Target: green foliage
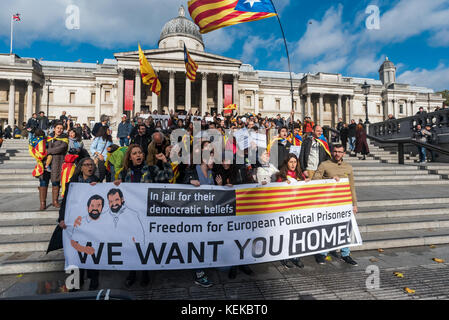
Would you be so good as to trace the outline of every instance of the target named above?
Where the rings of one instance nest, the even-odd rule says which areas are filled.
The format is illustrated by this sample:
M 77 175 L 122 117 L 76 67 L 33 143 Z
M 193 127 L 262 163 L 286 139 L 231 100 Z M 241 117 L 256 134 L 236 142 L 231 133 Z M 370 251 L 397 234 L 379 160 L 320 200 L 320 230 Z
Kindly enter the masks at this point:
M 449 106 L 449 90 L 444 90 L 440 92 L 437 93 L 443 94 L 442 95 L 445 100 L 445 104 Z

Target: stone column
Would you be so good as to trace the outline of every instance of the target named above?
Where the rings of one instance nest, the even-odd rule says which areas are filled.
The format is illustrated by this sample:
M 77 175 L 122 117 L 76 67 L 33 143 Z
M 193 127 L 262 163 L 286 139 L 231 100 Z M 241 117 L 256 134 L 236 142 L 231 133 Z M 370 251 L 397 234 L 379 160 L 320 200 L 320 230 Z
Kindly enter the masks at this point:
M 244 96 L 245 90 L 240 90 L 238 91 L 239 97 L 239 105 L 237 111 L 240 113 L 238 114 L 243 114 L 244 106 L 243 108 L 244 104 Z
M 411 113 L 409 109 L 409 101 L 407 98 L 405 101 L 406 106 L 405 111 L 406 117 L 410 116 Z
M 117 90 L 117 83 L 114 83 L 112 86 L 113 90 L 112 90 L 111 94 L 113 101 L 112 113 L 115 114 L 119 113 L 118 112 L 118 107 Z
M 217 98 L 217 114 L 220 114 L 223 110 L 223 73 L 218 73 L 218 77 Z
M 233 102 L 234 104 L 238 104 L 239 103 L 241 105 L 238 105 L 238 109 L 237 109 L 240 114 L 243 113 L 243 106 L 240 102 L 239 95 L 239 87 L 238 89 L 239 83 L 239 74 L 235 73 L 237 74 L 233 74 Z
M 398 115 L 398 111 L 396 107 L 396 101 L 394 98 L 392 101 L 393 112 L 393 116 L 397 119 L 398 118 L 397 113 Z
M 95 103 L 95 121 L 98 122 L 100 121 L 101 113 L 101 85 L 100 83 L 96 83 Z
M 36 112 L 41 111 L 43 111 L 41 107 L 41 103 L 42 103 L 41 99 L 42 87 L 39 85 L 35 91 L 36 93 Z
M 352 95 L 348 97 L 349 101 L 349 105 L 348 120 L 348 124 L 352 122 L 351 121 L 353 118 L 353 112 L 354 100 L 354 96 Z
M 318 121 L 320 126 L 323 126 L 324 108 L 324 103 L 323 101 L 324 95 L 320 93 L 319 100 L 319 121 Z
M 139 112 L 140 114 L 141 110 L 141 85 L 142 81 L 141 78 L 140 69 L 136 69 L 135 86 L 135 97 L 134 101 L 135 109 L 134 107 L 135 113 Z
M 255 90 L 255 98 L 254 109 L 256 116 L 259 112 L 259 91 L 257 90 Z
M 33 109 L 33 83 L 30 79 L 28 82 L 27 80 L 27 97 L 26 116 L 26 120 L 27 120 L 32 117 Z
M 307 116 L 312 118 L 313 118 L 312 115 L 311 97 L 311 94 L 307 94 Z
M 118 89 L 117 95 L 118 99 L 118 113 L 115 115 L 114 115 L 117 120 L 117 121 L 119 120 L 124 111 L 124 69 L 118 69 Z
M 186 75 L 185 97 L 185 108 L 187 112 L 191 109 L 191 81 Z
M 157 94 L 151 91 L 151 88 L 150 91 L 152 94 L 152 109 L 151 111 L 157 110 L 158 114 L 161 114 L 162 109 L 161 111 L 158 101 L 159 102 L 158 98 L 159 98 Z M 154 70 L 156 76 L 158 76 L 158 71 L 156 70 Z
M 337 114 L 337 119 L 336 123 L 338 123 L 338 119 L 341 118 L 343 118 L 342 105 L 342 95 L 338 95 L 338 99 Z
M 207 112 L 207 75 L 209 75 L 205 72 L 204 72 L 200 75 L 202 75 L 202 81 L 201 98 L 201 102 L 200 115 L 203 115 L 203 113 Z
M 295 112 L 299 114 L 299 119 L 301 119 L 301 116 L 305 115 L 304 114 L 302 107 L 302 102 L 301 95 L 299 92 L 298 96 L 297 105 Z M 296 117 L 295 120 L 297 120 Z
M 169 73 L 169 113 L 171 110 L 175 111 L 175 72 L 174 70 L 170 70 Z
M 10 86 L 9 93 L 9 100 L 8 119 L 8 123 L 11 127 L 12 129 L 14 128 L 15 120 L 15 80 L 11 79 L 9 79 Z

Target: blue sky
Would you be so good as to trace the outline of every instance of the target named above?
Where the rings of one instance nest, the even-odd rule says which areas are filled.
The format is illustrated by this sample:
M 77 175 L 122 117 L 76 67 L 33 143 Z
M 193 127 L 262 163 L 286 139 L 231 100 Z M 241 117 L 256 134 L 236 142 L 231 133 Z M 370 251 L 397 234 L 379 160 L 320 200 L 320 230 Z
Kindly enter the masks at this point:
M 341 73 L 345 76 L 353 76 L 378 78 L 377 70 L 386 56 L 398 66 L 398 81 L 432 88 L 438 90 L 449 89 L 449 0 L 398 0 L 394 1 L 374 0 L 370 1 L 346 0 L 337 1 L 333 0 L 273 0 L 280 13 L 290 50 L 293 71 L 298 73 L 319 72 Z M 161 29 L 166 22 L 177 15 L 178 9 L 182 3 L 187 9 L 187 1 L 171 0 L 158 1 L 154 0 L 39 0 L 0 0 L 0 52 L 9 53 L 10 15 L 19 11 L 23 20 L 14 24 L 15 37 L 14 52 L 23 57 L 42 58 L 46 60 L 94 62 L 113 57 L 113 52 L 136 51 L 139 40 L 144 49 L 156 48 Z M 242 24 L 214 31 L 204 36 L 206 51 L 242 60 L 260 70 L 287 70 L 285 52 L 277 18 L 268 18 L 260 21 Z M 80 10 L 80 30 L 70 30 L 66 28 L 66 10 L 69 5 L 76 5 Z M 367 29 L 366 20 L 372 21 L 373 15 L 364 13 L 369 5 L 377 6 L 379 10 L 379 29 Z

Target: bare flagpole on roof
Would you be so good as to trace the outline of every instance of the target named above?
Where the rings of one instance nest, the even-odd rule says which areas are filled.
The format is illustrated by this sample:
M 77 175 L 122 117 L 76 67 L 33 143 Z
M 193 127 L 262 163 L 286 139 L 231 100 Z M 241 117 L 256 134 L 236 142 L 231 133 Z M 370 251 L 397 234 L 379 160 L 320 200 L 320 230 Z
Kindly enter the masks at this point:
M 13 50 L 13 27 L 14 23 L 13 22 L 14 18 L 12 14 L 11 17 L 11 35 L 10 40 L 11 38 L 10 47 L 10 55 L 12 54 Z
M 289 72 L 290 76 L 290 80 L 291 90 L 290 88 L 291 94 L 291 109 L 293 113 L 291 117 L 291 123 L 293 123 L 294 113 L 294 92 L 292 74 L 291 66 L 288 48 L 286 39 L 282 24 L 278 13 L 274 4 L 272 0 L 270 0 L 271 3 L 275 12 L 279 23 L 283 38 L 285 46 L 288 62 Z

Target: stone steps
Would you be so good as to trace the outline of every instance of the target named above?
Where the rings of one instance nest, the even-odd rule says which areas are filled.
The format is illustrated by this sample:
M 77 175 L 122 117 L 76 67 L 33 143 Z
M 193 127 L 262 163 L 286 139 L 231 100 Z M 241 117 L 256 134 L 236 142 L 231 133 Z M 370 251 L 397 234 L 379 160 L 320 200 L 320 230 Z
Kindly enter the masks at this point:
M 388 173 L 384 173 L 382 177 L 375 177 L 368 175 L 363 175 L 357 172 L 356 174 L 355 172 L 355 180 L 356 182 L 365 181 L 374 181 L 378 180 L 383 181 L 397 181 L 395 180 L 404 181 L 412 181 L 419 180 L 417 181 L 428 180 L 439 180 L 442 178 L 438 175 L 421 174 L 419 175 L 412 174 L 404 175 L 389 175 Z
M 378 232 L 364 233 L 361 234 L 363 241 L 363 246 L 351 247 L 351 251 L 374 250 L 380 248 L 386 249 L 387 248 L 407 247 L 414 246 L 426 246 L 440 244 L 445 244 L 449 243 L 449 228 L 441 228 L 437 229 L 420 229 L 401 231 Z
M 364 245 L 351 248 L 352 251 L 449 243 L 449 193 L 448 197 L 428 198 L 404 199 L 400 196 L 392 200 L 365 200 L 358 203 L 359 212 L 356 216 Z M 61 271 L 64 266 L 64 257 L 61 249 L 46 256 L 45 252 L 58 217 L 58 211 L 50 206 L 48 211 L 10 211 L 0 212 L 0 275 L 34 272 Z M 356 187 L 373 186 L 387 186 L 428 185 L 441 185 L 444 189 L 449 182 L 443 174 L 449 174 L 449 164 L 421 164 L 413 162 L 416 157 L 406 155 L 406 165 L 398 165 L 397 155 L 393 152 L 370 146 L 372 154 L 363 161 L 355 157 L 346 157 L 345 161 L 353 165 L 355 174 Z M 20 162 L 28 152 L 27 144 L 18 145 L 14 144 L 7 147 L 20 150 L 9 160 L 0 165 L 0 194 L 25 193 L 34 193 L 29 197 L 36 197 L 38 182 L 30 175 L 35 162 L 28 155 L 27 164 Z

